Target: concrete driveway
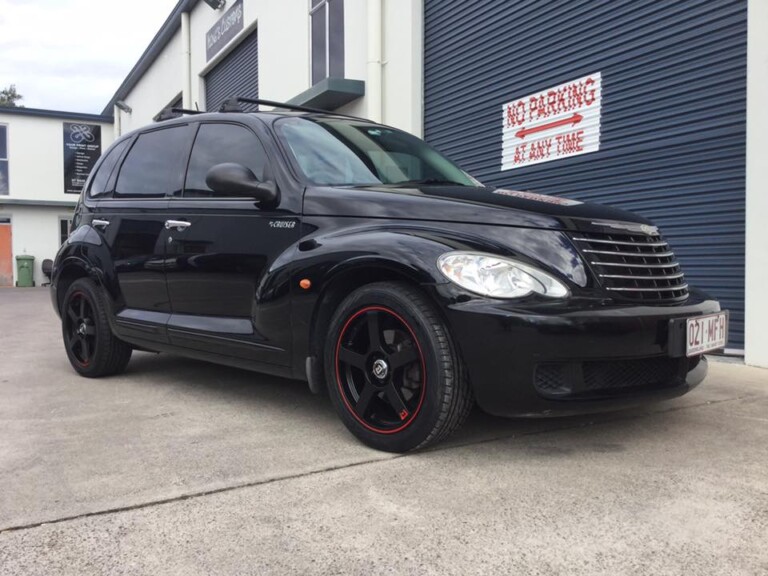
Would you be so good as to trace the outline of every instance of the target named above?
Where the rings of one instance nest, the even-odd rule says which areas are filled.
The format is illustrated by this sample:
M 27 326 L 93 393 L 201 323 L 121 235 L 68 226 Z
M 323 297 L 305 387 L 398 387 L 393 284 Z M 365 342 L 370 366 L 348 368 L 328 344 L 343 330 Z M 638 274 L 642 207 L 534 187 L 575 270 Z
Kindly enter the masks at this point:
M 630 412 L 555 420 L 504 421 L 477 412 L 455 437 L 431 451 L 399 457 L 362 447 L 339 423 L 327 399 L 311 395 L 305 384 L 168 356 L 136 353 L 125 375 L 96 381 L 80 378 L 69 368 L 60 339 L 58 323 L 44 289 L 2 289 L 0 293 L 0 575 L 171 574 L 590 574 L 767 574 L 768 565 L 768 371 L 727 363 L 712 363 L 710 378 L 688 397 Z

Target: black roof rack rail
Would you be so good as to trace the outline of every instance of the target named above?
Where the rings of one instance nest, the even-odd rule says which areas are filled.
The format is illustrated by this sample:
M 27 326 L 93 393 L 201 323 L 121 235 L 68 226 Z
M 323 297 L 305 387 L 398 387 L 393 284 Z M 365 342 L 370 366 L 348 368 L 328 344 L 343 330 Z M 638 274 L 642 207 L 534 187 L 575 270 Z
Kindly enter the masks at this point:
M 203 112 L 199 110 L 193 110 L 176 107 L 169 107 L 164 109 L 152 119 L 156 122 L 160 122 L 176 118 L 180 115 L 191 115 L 202 114 Z
M 242 97 L 231 97 L 223 103 L 219 111 L 222 112 L 242 112 L 243 110 L 239 105 L 240 103 L 262 105 L 291 110 L 307 112 L 327 114 L 338 114 L 332 111 L 320 109 L 262 99 L 257 99 Z

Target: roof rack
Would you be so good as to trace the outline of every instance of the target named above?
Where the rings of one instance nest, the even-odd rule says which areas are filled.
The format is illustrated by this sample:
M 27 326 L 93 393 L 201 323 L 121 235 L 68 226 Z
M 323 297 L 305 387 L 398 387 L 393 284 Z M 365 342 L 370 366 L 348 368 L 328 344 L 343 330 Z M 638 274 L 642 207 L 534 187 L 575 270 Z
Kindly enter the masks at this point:
M 268 100 L 242 97 L 231 97 L 223 103 L 219 110 L 221 112 L 244 112 L 239 103 L 271 106 L 277 108 L 307 112 L 327 114 L 337 114 L 331 111 L 291 104 Z
M 203 112 L 199 110 L 195 110 L 187 109 L 176 107 L 169 107 L 164 109 L 152 119 L 156 122 L 160 122 L 176 118 L 180 115 L 191 115 L 202 114 Z

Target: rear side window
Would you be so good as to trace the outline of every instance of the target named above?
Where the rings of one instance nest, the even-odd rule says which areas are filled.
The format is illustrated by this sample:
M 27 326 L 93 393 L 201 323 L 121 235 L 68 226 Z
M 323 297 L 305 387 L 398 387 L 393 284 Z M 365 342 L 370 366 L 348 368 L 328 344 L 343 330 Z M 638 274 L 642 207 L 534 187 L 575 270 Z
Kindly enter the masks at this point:
M 149 132 L 140 135 L 130 150 L 120 170 L 114 193 L 115 197 L 128 197 L 159 198 L 180 193 L 189 146 L 188 137 L 190 133 L 188 127 L 184 125 Z
M 238 163 L 250 169 L 260 181 L 264 179 L 264 171 L 267 159 L 265 149 L 255 134 L 245 127 L 231 124 L 202 124 L 200 128 L 193 147 L 188 170 L 184 194 L 185 197 L 208 197 L 214 195 L 205 182 L 207 173 L 214 165 L 227 162 Z
M 123 140 L 112 147 L 108 150 L 103 160 L 97 169 L 93 177 L 88 194 L 91 197 L 99 197 L 107 195 L 111 192 L 107 187 L 112 172 L 114 168 L 128 144 L 130 140 Z

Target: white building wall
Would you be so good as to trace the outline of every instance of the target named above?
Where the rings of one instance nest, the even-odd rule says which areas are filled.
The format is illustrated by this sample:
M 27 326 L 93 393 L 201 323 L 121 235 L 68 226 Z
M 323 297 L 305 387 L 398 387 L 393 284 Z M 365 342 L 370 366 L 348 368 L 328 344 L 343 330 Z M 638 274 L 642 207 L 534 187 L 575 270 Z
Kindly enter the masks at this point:
M 402 129 L 421 137 L 423 132 L 423 0 L 384 0 L 383 18 L 384 22 L 383 36 L 384 60 L 383 89 L 383 122 Z
M 302 0 L 287 2 L 283 0 L 243 0 L 244 29 L 210 60 L 206 60 L 205 36 L 207 31 L 225 14 L 231 3 L 227 4 L 222 10 L 214 11 L 204 3 L 198 4 L 191 14 L 191 40 L 192 102 L 198 103 L 201 109 L 205 109 L 205 75 L 248 35 L 258 28 L 259 40 L 259 91 L 262 98 L 273 100 L 287 100 L 309 87 L 309 3 Z
M 748 0 L 747 105 L 747 156 L 746 179 L 746 212 L 745 361 L 749 364 L 768 367 L 768 299 L 765 294 L 768 283 L 768 191 L 768 110 L 768 39 L 765 32 L 768 27 L 768 3 L 764 0 Z
M 59 218 L 71 219 L 74 204 L 78 199 L 78 195 L 64 193 L 64 143 L 63 126 L 65 122 L 95 124 L 101 125 L 102 153 L 110 146 L 113 140 L 113 125 L 84 119 L 57 118 L 11 114 L 0 114 L 0 123 L 8 126 L 9 194 L 0 198 L 0 213 L 4 217 L 10 216 L 12 229 L 12 261 L 15 283 L 17 279 L 15 256 L 25 254 L 34 256 L 34 280 L 38 286 L 45 281 L 41 268 L 42 260 L 48 258 L 53 259 L 60 245 Z M 17 200 L 40 202 L 68 202 L 72 206 L 26 206 L 14 204 Z
M 382 123 L 396 127 L 419 136 L 423 135 L 423 0 L 374 0 L 382 3 Z M 345 1 L 345 74 L 346 78 L 366 81 L 366 95 L 372 89 L 368 80 L 367 26 L 368 0 Z M 368 117 L 367 99 L 363 97 L 341 108 L 340 112 L 362 117 Z M 309 38 L 308 27 L 304 37 Z M 308 26 L 308 17 L 305 13 L 305 20 Z
M 178 98 L 182 91 L 183 78 L 181 34 L 179 30 L 174 36 L 124 101 L 132 110 L 130 114 L 115 107 L 114 113 L 116 126 L 120 134 L 124 134 L 130 131 L 152 123 L 155 116 Z
M 308 0 L 243 0 L 244 29 L 210 60 L 206 60 L 206 32 L 232 7 L 230 2 L 222 10 L 213 10 L 202 1 L 190 13 L 190 57 L 187 65 L 180 29 L 124 101 L 133 109 L 131 114 L 115 110 L 116 122 L 120 121 L 122 133 L 151 123 L 154 116 L 177 98 L 183 89 L 184 67 L 189 65 L 191 72 L 190 102 L 193 108 L 205 109 L 205 75 L 247 36 L 257 28 L 259 36 L 259 93 L 262 98 L 284 102 L 310 88 L 310 21 Z M 422 0 L 377 0 L 382 2 L 383 95 L 383 122 L 420 135 L 423 131 L 423 67 L 420 55 L 423 51 Z M 346 0 L 345 5 L 345 78 L 367 81 L 368 0 Z M 341 112 L 367 118 L 366 98 L 362 97 L 342 108 Z
M 264 0 L 261 7 L 262 11 L 259 20 L 259 93 L 262 98 L 280 101 L 288 100 L 310 87 L 309 46 L 309 2 L 302 0 L 287 2 L 283 0 Z
M 0 204 L 4 198 L 31 200 L 76 201 L 78 196 L 64 193 L 64 169 L 63 126 L 64 122 L 78 122 L 101 125 L 102 152 L 113 142 L 113 125 L 83 120 L 73 120 L 0 113 L 0 124 L 8 125 L 9 193 L 8 197 L 0 196 Z
M 367 36 L 368 0 L 352 1 L 345 1 L 344 9 L 345 13 L 344 31 L 345 35 L 345 77 L 349 79 L 367 81 L 367 64 L 368 60 L 367 47 Z M 369 116 L 366 98 L 362 97 L 342 107 L 339 112 L 365 118 Z M 310 51 L 308 46 L 305 57 L 307 61 L 306 86 L 300 91 L 310 88 L 310 76 L 309 65 Z M 307 26 L 305 34 L 308 43 L 310 38 L 308 9 L 305 15 Z M 366 94 L 370 87 L 366 84 Z
M 42 272 L 42 262 L 45 258 L 53 260 L 60 246 L 60 219 L 72 219 L 72 209 L 64 207 L 22 206 L 6 206 L 0 210 L 4 216 L 10 214 L 12 230 L 12 241 L 14 276 L 14 283 L 18 280 L 15 257 L 19 255 L 30 255 L 35 257 L 33 278 L 37 287 L 47 281 Z

